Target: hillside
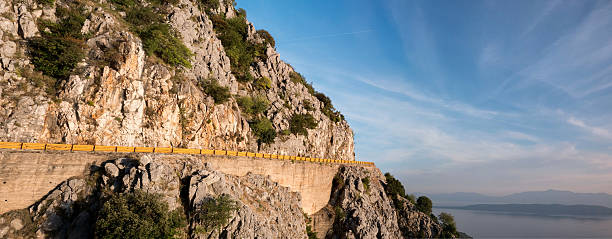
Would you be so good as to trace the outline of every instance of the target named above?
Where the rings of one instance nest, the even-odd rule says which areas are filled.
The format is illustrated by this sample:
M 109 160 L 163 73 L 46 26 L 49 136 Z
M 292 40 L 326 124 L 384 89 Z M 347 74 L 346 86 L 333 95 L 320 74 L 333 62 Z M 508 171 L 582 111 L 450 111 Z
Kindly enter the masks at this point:
M 314 90 L 308 82 L 288 64 L 281 60 L 274 47 L 274 40 L 266 31 L 258 30 L 248 21 L 244 10 L 235 11 L 232 1 L 164 0 L 55 1 L 51 0 L 22 1 L 0 0 L 0 38 L 2 69 L 0 73 L 0 141 L 139 146 L 165 146 L 235 150 L 354 160 L 353 132 L 327 96 Z

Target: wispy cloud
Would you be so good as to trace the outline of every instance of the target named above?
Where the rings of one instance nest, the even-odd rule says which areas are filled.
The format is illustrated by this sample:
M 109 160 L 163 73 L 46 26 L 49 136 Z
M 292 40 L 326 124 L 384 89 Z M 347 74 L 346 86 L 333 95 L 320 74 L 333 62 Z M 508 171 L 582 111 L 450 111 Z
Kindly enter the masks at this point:
M 583 129 L 589 132 L 594 135 L 605 138 L 610 139 L 612 139 L 612 134 L 609 130 L 602 128 L 591 126 L 587 124 L 583 121 L 575 118 L 574 117 L 570 117 L 566 122 L 572 125 Z
M 600 2 L 582 21 L 575 29 L 560 37 L 546 50 L 544 55 L 535 62 L 517 73 L 522 77 L 522 87 L 539 81 L 548 83 L 576 98 L 584 97 L 596 91 L 595 89 L 605 89 L 610 86 L 609 80 L 612 74 L 609 68 L 602 67 L 612 65 L 612 32 L 608 30 L 612 28 L 612 2 Z
M 530 26 L 529 24 L 521 34 L 521 38 L 530 33 L 546 18 L 552 13 L 554 9 L 562 3 L 562 0 L 549 0 L 551 1 L 547 1 L 545 6 L 536 17 L 532 20 Z

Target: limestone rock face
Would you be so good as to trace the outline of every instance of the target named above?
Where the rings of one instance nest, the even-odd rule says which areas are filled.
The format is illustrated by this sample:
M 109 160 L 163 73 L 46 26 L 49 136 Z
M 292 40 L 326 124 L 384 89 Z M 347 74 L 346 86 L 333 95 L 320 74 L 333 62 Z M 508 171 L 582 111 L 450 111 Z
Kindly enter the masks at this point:
M 268 45 L 265 56 L 259 57 L 249 70 L 255 78 L 268 77 L 271 81 L 270 89 L 258 93 L 271 103 L 264 115 L 269 118 L 278 134 L 289 127 L 289 121 L 294 114 L 311 113 L 318 122 L 316 129 L 309 129 L 308 137 L 300 135 L 282 135 L 270 144 L 259 145 L 245 116 L 234 99 L 255 93 L 252 85 L 238 82 L 232 73 L 229 59 L 208 15 L 198 4 L 198 0 L 180 0 L 178 4 L 166 6 L 166 22 L 181 35 L 183 43 L 193 54 L 190 60 L 191 68 L 169 66 L 144 51 L 142 41 L 120 17 L 126 14 L 109 6 L 111 2 L 83 1 L 87 17 L 80 32 L 88 37 L 84 42 L 85 59 L 77 65 L 68 79 L 59 79 L 58 90 L 53 96 L 45 92 L 50 86 L 42 86 L 33 79 L 37 73 L 30 61 L 27 49 L 27 40 L 40 35 L 37 23 L 44 21 L 57 21 L 56 8 L 69 6 L 75 0 L 57 0 L 49 6 L 30 1 L 0 0 L 0 66 L 0 141 L 12 141 L 137 146 L 167 146 L 250 151 L 350 160 L 354 160 L 353 132 L 346 121 L 334 122 L 322 113 L 323 103 L 309 93 L 305 86 L 291 81 L 289 75 L 294 69 L 282 60 L 274 48 Z M 223 104 L 215 104 L 213 98 L 204 92 L 199 82 L 212 77 L 223 86 L 228 88 L 233 97 Z M 229 2 L 220 0 L 219 8 L 210 10 L 211 14 L 224 14 L 227 18 L 236 16 L 234 6 Z M 263 42 L 252 24 L 248 22 L 249 41 Z
M 393 204 L 393 200 L 387 196 L 383 186 L 385 179 L 381 172 L 375 168 L 365 168 L 350 166 L 346 166 L 341 168 L 337 176 L 334 180 L 334 186 L 328 207 L 325 208 L 313 215 L 313 225 L 320 238 L 435 238 L 440 236 L 441 226 L 432 220 L 430 216 L 416 210 L 415 206 L 407 200 L 402 201 L 404 207 L 396 208 Z

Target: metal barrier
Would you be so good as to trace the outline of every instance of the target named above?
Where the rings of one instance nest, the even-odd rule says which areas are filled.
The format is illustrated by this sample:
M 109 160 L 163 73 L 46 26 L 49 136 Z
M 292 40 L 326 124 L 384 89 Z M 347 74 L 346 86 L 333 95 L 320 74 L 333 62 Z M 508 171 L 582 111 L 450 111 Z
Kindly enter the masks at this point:
M 95 152 L 115 152 L 128 153 L 132 152 L 141 153 L 191 154 L 210 155 L 220 155 L 235 156 L 255 158 L 286 160 L 292 160 L 325 163 L 356 164 L 365 165 L 374 165 L 373 162 L 327 159 L 306 157 L 257 153 L 221 150 L 201 149 L 180 148 L 168 147 L 139 147 L 117 146 L 90 145 L 68 144 L 56 144 L 34 143 L 4 142 L 0 142 L 0 149 L 12 149 L 35 150 L 58 151 L 64 151 Z

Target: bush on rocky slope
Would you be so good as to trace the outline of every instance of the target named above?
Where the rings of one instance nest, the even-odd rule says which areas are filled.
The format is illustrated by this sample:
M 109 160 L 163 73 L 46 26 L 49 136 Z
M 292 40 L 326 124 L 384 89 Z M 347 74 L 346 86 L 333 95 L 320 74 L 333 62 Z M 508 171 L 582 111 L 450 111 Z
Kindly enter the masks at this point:
M 307 114 L 294 114 L 290 120 L 290 132 L 296 135 L 301 135 L 308 136 L 308 132 L 307 129 L 312 129 L 316 128 L 318 124 L 314 118 L 311 114 L 307 113 Z
M 226 224 L 232 218 L 232 214 L 238 209 L 236 202 L 231 199 L 228 195 L 220 195 L 219 197 L 213 198 L 208 199 L 196 208 L 191 215 L 192 219 L 199 225 L 195 228 L 196 233 L 205 233 L 217 228 L 220 228 Z
M 264 117 L 259 117 L 249 121 L 249 124 L 255 136 L 257 136 L 258 140 L 258 144 L 264 143 L 268 144 L 274 142 L 274 138 L 275 139 L 277 134 L 273 126 L 271 121 L 268 118 Z
M 224 103 L 230 99 L 231 95 L 228 88 L 226 87 L 221 86 L 216 79 L 209 78 L 209 79 L 204 80 L 200 80 L 198 84 L 202 88 L 205 93 L 213 98 L 215 102 L 215 104 L 220 104 Z
M 238 13 L 238 16 L 231 18 L 227 18 L 223 15 L 214 15 L 210 16 L 217 36 L 221 41 L 227 55 L 230 59 L 231 68 L 233 73 L 240 82 L 249 82 L 254 79 L 251 75 L 249 68 L 255 61 L 255 57 L 261 57 L 265 56 L 265 45 L 254 43 L 248 40 L 248 24 L 246 23 L 245 14 Z
M 253 97 L 248 96 L 238 97 L 237 102 L 240 107 L 242 111 L 242 112 L 250 116 L 256 116 L 262 113 L 267 110 L 269 104 L 268 100 L 264 97 L 259 96 Z
M 112 194 L 108 200 L 103 205 L 99 213 L 96 223 L 95 233 L 97 238 L 172 238 L 181 233 L 181 228 L 186 226 L 185 218 L 183 214 L 180 210 L 169 211 L 167 203 L 162 200 L 160 195 L 146 193 L 141 191 L 136 191 L 132 193 Z
M 418 210 L 426 214 L 431 214 L 432 210 L 432 202 L 428 197 L 424 196 L 420 196 L 417 200 L 416 206 Z
M 441 237 L 444 238 L 452 238 L 457 237 L 458 234 L 456 224 L 453 216 L 452 215 L 448 213 L 443 212 L 439 214 L 439 218 L 442 224 L 442 232 Z
M 166 4 L 174 4 L 178 2 L 174 0 L 162 0 L 152 1 L 152 6 L 145 7 L 138 2 L 131 0 L 112 0 L 117 8 L 126 10 L 125 20 L 131 25 L 131 30 L 138 34 L 142 41 L 145 52 L 149 55 L 154 55 L 158 57 L 168 64 L 175 67 L 181 66 L 191 68 L 190 58 L 192 55 L 191 51 L 184 45 L 179 34 L 168 24 L 164 22 L 164 16 L 157 11 L 155 6 Z
M 77 4 L 72 4 L 70 8 L 58 7 L 56 9 L 57 22 L 42 20 L 38 23 L 38 27 L 41 33 L 41 37 L 33 37 L 27 40 L 28 51 L 31 61 L 37 71 L 41 72 L 45 75 L 55 78 L 57 80 L 47 80 L 47 89 L 55 89 L 51 92 L 55 92 L 59 86 L 58 80 L 64 80 L 68 78 L 77 64 L 84 58 L 85 54 L 83 50 L 84 46 L 83 41 L 85 37 L 81 32 L 86 16 L 81 6 Z

